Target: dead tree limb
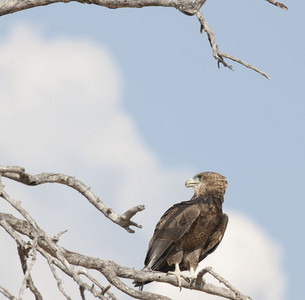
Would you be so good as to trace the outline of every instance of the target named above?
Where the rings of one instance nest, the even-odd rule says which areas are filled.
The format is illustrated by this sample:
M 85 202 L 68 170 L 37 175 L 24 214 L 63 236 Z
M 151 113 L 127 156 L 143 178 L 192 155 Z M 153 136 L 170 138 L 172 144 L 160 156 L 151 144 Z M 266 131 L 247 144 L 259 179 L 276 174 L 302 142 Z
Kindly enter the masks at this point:
M 255 67 L 229 54 L 219 51 L 218 47 L 216 43 L 214 34 L 201 13 L 200 9 L 207 0 L 31 0 L 27 1 L 9 0 L 4 0 L 0 2 L 0 16 L 40 6 L 43 6 L 59 2 L 67 3 L 73 1 L 85 4 L 93 4 L 113 9 L 120 8 L 139 8 L 152 6 L 169 7 L 175 8 L 187 15 L 196 15 L 201 25 L 201 31 L 203 30 L 207 33 L 209 41 L 213 51 L 213 55 L 217 62 L 219 67 L 220 63 L 224 66 L 232 70 L 232 66 L 228 65 L 224 60 L 225 57 L 255 71 L 268 79 L 271 79 L 267 74 Z M 287 6 L 275 0 L 265 0 L 281 9 L 288 10 Z
M 139 205 L 132 208 L 128 210 L 122 215 L 118 215 L 114 213 L 112 209 L 107 206 L 91 191 L 90 187 L 86 185 L 82 182 L 74 177 L 58 173 L 43 173 L 35 175 L 31 175 L 25 172 L 25 169 L 21 167 L 11 166 L 0 166 L 0 176 L 2 176 L 19 182 L 28 185 L 33 186 L 48 183 L 57 183 L 61 184 L 66 185 L 76 190 L 80 193 L 96 208 L 101 212 L 109 219 L 129 232 L 134 234 L 134 230 L 129 227 L 134 226 L 138 228 L 142 228 L 142 226 L 130 220 L 137 213 L 145 209 L 145 205 Z

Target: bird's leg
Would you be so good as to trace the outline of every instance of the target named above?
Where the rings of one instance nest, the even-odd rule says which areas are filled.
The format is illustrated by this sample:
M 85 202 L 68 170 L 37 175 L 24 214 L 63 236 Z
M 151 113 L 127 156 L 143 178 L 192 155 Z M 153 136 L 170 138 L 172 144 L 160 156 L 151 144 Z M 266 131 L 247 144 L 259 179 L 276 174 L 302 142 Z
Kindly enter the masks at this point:
M 179 263 L 175 263 L 175 271 L 170 271 L 166 274 L 171 274 L 176 276 L 178 283 L 179 288 L 180 286 L 180 291 L 182 290 L 181 283 L 181 272 L 179 267 Z

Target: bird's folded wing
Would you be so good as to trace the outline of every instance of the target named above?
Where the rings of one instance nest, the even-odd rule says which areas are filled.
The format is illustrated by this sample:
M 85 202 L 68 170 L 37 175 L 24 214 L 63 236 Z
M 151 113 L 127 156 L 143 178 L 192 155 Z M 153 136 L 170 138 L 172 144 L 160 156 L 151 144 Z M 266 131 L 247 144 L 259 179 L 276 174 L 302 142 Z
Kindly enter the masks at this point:
M 190 205 L 188 201 L 177 204 L 168 209 L 161 218 L 157 225 L 152 238 L 149 245 L 144 265 L 156 271 L 160 265 L 164 264 L 169 253 L 175 248 L 177 244 L 186 232 L 187 232 L 198 217 L 200 213 L 200 211 L 196 205 Z

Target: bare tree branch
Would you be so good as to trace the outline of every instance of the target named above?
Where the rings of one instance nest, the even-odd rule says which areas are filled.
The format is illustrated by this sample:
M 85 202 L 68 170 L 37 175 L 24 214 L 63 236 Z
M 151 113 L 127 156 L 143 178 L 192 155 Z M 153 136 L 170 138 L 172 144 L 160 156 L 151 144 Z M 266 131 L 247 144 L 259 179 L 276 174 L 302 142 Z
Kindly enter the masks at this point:
M 170 7 L 175 8 L 186 14 L 191 15 L 195 14 L 200 8 L 204 4 L 205 0 L 195 0 L 191 1 L 187 0 L 33 0 L 29 1 L 7 0 L 3 0 L 0 4 L 0 16 L 35 7 L 48 5 L 59 2 L 67 3 L 73 1 L 79 2 L 80 3 L 93 4 L 106 7 L 111 9 L 122 8 L 138 8 L 154 6 L 166 7 Z
M 213 55 L 218 63 L 218 68 L 220 63 L 232 70 L 232 66 L 228 65 L 223 59 L 226 58 L 234 61 L 260 74 L 268 79 L 271 79 L 268 75 L 257 68 L 231 55 L 219 51 L 218 47 L 216 43 L 214 34 L 201 13 L 200 9 L 207 0 L 133 0 L 30 0 L 26 1 L 10 0 L 4 0 L 0 2 L 0 16 L 35 7 L 39 6 L 43 6 L 59 2 L 67 3 L 71 1 L 75 1 L 88 4 L 93 4 L 106 7 L 111 9 L 128 7 L 131 8 L 137 8 L 153 6 L 168 7 L 176 8 L 183 13 L 189 15 L 196 15 L 201 25 L 201 32 L 203 28 L 208 36 L 209 41 L 213 51 Z M 265 0 L 281 9 L 288 10 L 287 6 L 275 0 Z
M 56 272 L 56 270 L 53 263 L 52 258 L 50 255 L 45 256 L 47 259 L 49 266 L 54 278 L 56 281 L 58 288 L 61 293 L 67 300 L 71 300 L 71 298 L 65 291 L 63 287 L 62 281 L 59 277 Z
M 29 268 L 27 264 L 27 259 L 29 255 L 29 248 L 25 248 L 20 245 L 18 245 L 18 252 L 22 268 L 24 274 L 26 274 L 27 270 L 29 270 Z M 29 287 L 31 291 L 35 296 L 35 299 L 37 300 L 41 300 L 43 299 L 41 294 L 35 286 L 34 284 L 31 276 L 29 272 L 27 277 L 28 277 L 26 281 L 26 287 L 24 284 L 24 288 L 27 287 Z M 37 238 L 36 241 L 37 243 Z M 35 262 L 34 260 L 33 263 Z
M 221 276 L 214 271 L 211 267 L 206 267 L 199 272 L 196 279 L 196 284 L 198 284 L 202 282 L 203 280 L 203 276 L 207 273 L 209 273 L 216 279 L 221 283 L 222 283 L 226 286 L 235 294 L 238 299 L 247 299 L 251 300 L 251 298 L 250 297 L 246 297 L 246 298 L 240 294 L 240 292 L 230 283 Z
M 105 276 L 110 283 L 125 293 L 133 297 L 140 299 L 168 299 L 167 297 L 147 292 L 139 291 L 129 287 L 118 278 L 125 278 L 140 281 L 155 281 L 168 283 L 177 287 L 177 281 L 175 275 L 170 275 L 160 272 L 152 272 L 141 270 L 137 270 L 130 268 L 121 266 L 112 261 L 104 260 L 87 256 L 67 250 L 57 245 L 50 245 L 50 241 L 46 241 L 45 236 L 39 235 L 37 250 L 41 253 L 44 251 L 54 258 L 59 259 L 62 263 L 63 259 L 71 265 L 69 269 L 64 265 L 61 266 L 69 276 L 73 276 L 73 275 L 70 269 L 75 270 L 71 266 L 77 266 L 89 269 L 93 269 L 98 271 Z M 218 287 L 202 281 L 195 282 L 195 284 L 182 280 L 181 286 L 188 289 L 193 289 L 215 295 L 230 299 L 239 299 L 248 300 L 249 298 L 227 288 Z M 9 227 L 12 228 L 21 234 L 28 236 L 32 240 L 36 234 L 31 225 L 26 221 L 20 220 L 9 214 L 0 213 L 0 225 L 4 227 L 7 231 L 5 224 L 9 224 Z M 79 285 L 88 290 L 88 287 L 78 281 Z M 62 258 L 57 256 L 59 252 L 64 257 Z M 54 251 L 54 247 L 58 248 L 57 252 Z
M 100 299 L 107 299 L 109 298 L 113 300 L 117 300 L 117 299 L 113 293 L 109 292 L 109 288 L 112 287 L 108 285 L 105 289 L 93 276 L 92 276 L 85 270 L 76 270 L 77 275 L 84 275 L 82 274 L 87 273 L 86 277 L 90 279 L 95 285 L 99 287 L 101 291 L 97 291 L 92 284 L 92 286 L 91 286 L 84 282 L 83 281 L 83 286 L 89 291 L 96 297 Z M 59 263 L 57 259 L 53 257 L 42 248 L 38 248 L 38 250 L 41 254 L 43 256 L 46 258 L 51 269 L 53 276 L 54 277 L 61 292 L 66 298 L 70 297 L 66 294 L 64 290 L 63 291 L 62 281 L 57 275 L 56 270 L 54 266 L 55 266 L 67 275 L 70 276 L 69 272 Z M 106 294 L 110 297 L 104 297 L 105 293 Z
M 30 257 L 30 259 L 28 263 L 26 260 L 25 265 L 26 263 L 25 269 L 24 276 L 21 287 L 19 293 L 19 299 L 22 299 L 24 292 L 28 284 L 32 282 L 30 272 L 33 266 L 36 261 L 37 254 L 36 251 L 38 236 L 36 236 L 33 241 L 31 247 L 30 251 L 28 253 L 28 257 Z
M 257 68 L 231 55 L 223 53 L 218 48 L 218 44 L 217 46 L 215 36 L 214 34 L 210 27 L 204 18 L 200 10 L 196 14 L 196 15 L 201 25 L 201 30 L 200 28 L 201 33 L 204 30 L 207 34 L 213 53 L 214 58 L 216 59 L 218 63 L 218 67 L 220 66 L 220 62 L 223 66 L 230 68 L 229 69 L 233 70 L 233 67 L 225 62 L 224 58 L 227 58 L 232 60 L 243 65 L 244 66 L 253 70 L 257 72 L 262 75 L 268 79 L 271 79 L 268 75 Z
M 145 205 L 139 205 L 132 208 L 127 211 L 121 216 L 114 213 L 112 209 L 107 206 L 91 191 L 89 187 L 74 177 L 62 174 L 56 173 L 43 173 L 35 175 L 31 175 L 25 172 L 25 168 L 13 166 L 12 167 L 6 166 L 0 166 L 0 176 L 2 176 L 19 182 L 28 185 L 33 186 L 48 183 L 57 183 L 61 184 L 66 185 L 76 190 L 89 200 L 88 201 L 108 218 L 112 221 L 125 229 L 131 233 L 135 233 L 129 226 L 134 226 L 138 228 L 142 228 L 142 226 L 130 220 L 137 213 L 145 209 Z M 18 203 L 15 203 L 16 207 L 18 206 Z
M 109 290 L 111 287 L 110 283 L 108 286 L 104 287 L 91 275 L 88 273 L 86 269 L 82 269 L 77 271 L 78 274 L 81 274 L 85 276 L 91 281 L 93 282 L 93 284 L 99 287 L 101 291 L 101 295 L 105 295 Z M 113 295 L 115 294 L 111 294 L 111 299 L 117 300 L 117 298 Z M 98 294 L 96 295 L 93 293 L 96 297 L 99 297 Z
M 77 272 L 74 272 L 72 265 L 67 267 L 67 264 L 64 265 L 62 262 L 62 258 L 58 251 L 56 252 L 54 251 L 54 247 L 59 247 L 56 245 L 51 245 L 43 238 L 42 234 L 38 240 L 38 244 L 43 246 L 37 246 L 37 250 L 47 259 L 48 263 L 50 262 L 55 265 L 60 269 L 66 274 L 71 277 L 76 281 L 79 286 L 81 286 L 89 291 L 96 297 L 103 299 L 111 299 L 116 300 L 116 297 L 112 297 L 111 293 L 105 291 L 105 289 L 101 292 L 97 292 L 94 288 L 83 282 L 79 278 Z M 37 234 L 28 222 L 18 219 L 11 215 L 7 214 L 0 213 L 0 226 L 2 226 L 16 242 L 18 246 L 20 246 L 27 250 L 27 249 L 31 247 L 30 244 L 25 242 L 20 236 L 17 232 L 24 234 L 23 231 L 27 233 L 26 234 L 30 239 L 34 239 Z M 52 273 L 56 280 L 58 285 L 60 286 L 61 282 L 58 276 L 54 275 L 54 271 L 55 269 L 51 267 Z M 105 293 L 109 294 L 110 298 L 105 298 L 104 295 Z M 60 289 L 61 293 L 64 289 Z M 57 248 L 61 251 L 62 248 Z M 65 292 L 62 293 L 66 296 Z M 11 299 L 17 299 L 16 297 Z M 44 250 L 46 247 L 47 251 Z

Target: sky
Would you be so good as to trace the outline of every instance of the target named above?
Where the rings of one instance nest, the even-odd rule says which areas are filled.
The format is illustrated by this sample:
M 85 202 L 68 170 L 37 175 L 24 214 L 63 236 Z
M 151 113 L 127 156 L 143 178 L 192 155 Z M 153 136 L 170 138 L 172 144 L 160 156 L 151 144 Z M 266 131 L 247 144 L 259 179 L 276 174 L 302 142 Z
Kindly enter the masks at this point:
M 304 59 L 305 45 L 303 13 L 305 6 L 303 2 L 284 2 L 290 9 L 285 12 L 264 1 L 247 2 L 239 0 L 232 2 L 220 0 L 206 2 L 201 11 L 214 32 L 219 48 L 262 69 L 270 76 L 271 81 L 250 70 L 233 63 L 234 72 L 222 67 L 218 69 L 205 34 L 200 34 L 198 20 L 169 8 L 120 9 L 112 10 L 92 5 L 70 4 L 55 4 L 0 17 L 0 92 L 1 116 L 0 165 L 22 165 L 28 173 L 57 172 L 75 176 L 91 187 L 92 191 L 119 214 L 138 204 L 144 204 L 146 209 L 133 218 L 144 227 L 131 234 L 109 221 L 76 192 L 67 187 L 53 184 L 31 187 L 4 180 L 7 192 L 22 204 L 51 236 L 65 229 L 69 230 L 60 239 L 61 245 L 72 251 L 111 260 L 129 267 L 142 268 L 148 243 L 157 222 L 165 210 L 175 203 L 191 199 L 192 191 L 184 188 L 184 182 L 200 171 L 215 171 L 227 176 L 228 186 L 223 209 L 229 216 L 229 225 L 223 241 L 215 253 L 202 262 L 199 267 L 211 266 L 242 292 L 258 300 L 304 299 L 304 258 L 305 244 L 302 238 L 304 225 L 305 125 Z M 17 296 L 22 278 L 14 242 L 7 238 L 4 230 L 0 230 L 1 244 L 0 273 L 0 284 Z M 40 259 L 32 270 L 34 278 L 47 299 L 61 299 L 49 271 Z M 175 299 L 217 299 L 192 291 L 182 291 L 164 284 L 152 283 L 145 290 L 163 293 Z M 65 287 L 73 299 L 80 299 L 77 288 L 64 276 Z M 0 210 L 17 214 L 1 199 Z M 27 291 L 24 299 L 33 299 Z M 121 299 L 131 299 L 119 293 Z

